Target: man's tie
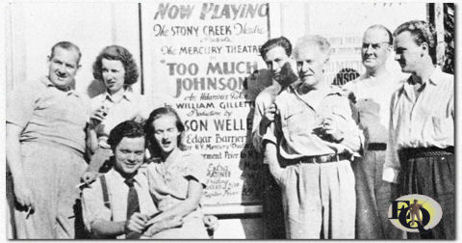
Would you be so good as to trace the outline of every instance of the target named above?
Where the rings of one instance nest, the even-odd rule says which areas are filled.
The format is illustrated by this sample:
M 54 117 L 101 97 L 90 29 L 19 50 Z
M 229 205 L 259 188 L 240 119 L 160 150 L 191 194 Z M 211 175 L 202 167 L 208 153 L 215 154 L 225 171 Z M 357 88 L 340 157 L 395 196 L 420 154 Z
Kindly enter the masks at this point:
M 134 187 L 134 178 L 130 178 L 125 180 L 125 183 L 128 185 L 129 189 L 127 200 L 127 220 L 129 220 L 132 215 L 136 212 L 140 212 L 139 202 L 138 197 L 138 195 Z M 140 233 L 134 232 L 130 232 L 126 234 L 126 239 L 139 239 L 141 235 Z

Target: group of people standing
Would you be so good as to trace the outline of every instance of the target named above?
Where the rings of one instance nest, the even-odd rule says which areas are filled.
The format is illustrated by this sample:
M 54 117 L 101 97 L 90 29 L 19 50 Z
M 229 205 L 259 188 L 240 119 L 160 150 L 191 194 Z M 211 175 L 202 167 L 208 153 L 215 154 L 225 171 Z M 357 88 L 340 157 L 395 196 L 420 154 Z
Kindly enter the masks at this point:
M 268 40 L 260 49 L 261 55 L 271 73 L 272 85 L 260 92 L 255 101 L 255 111 L 252 132 L 252 142 L 264 162 L 265 188 L 263 201 L 265 229 L 265 238 L 312 239 L 398 239 L 422 237 L 417 233 L 404 233 L 390 224 L 387 213 L 391 201 L 402 195 L 419 194 L 429 196 L 438 202 L 443 210 L 443 219 L 431 232 L 431 237 L 438 239 L 455 239 L 454 100 L 454 77 L 437 68 L 435 53 L 436 43 L 434 29 L 425 21 L 409 21 L 401 25 L 392 33 L 383 25 L 373 25 L 364 32 L 362 48 L 362 62 L 367 72 L 342 87 L 333 86 L 326 77 L 325 69 L 330 57 L 331 48 L 327 39 L 318 35 L 309 35 L 298 40 L 293 50 L 290 41 L 283 37 Z M 200 203 L 205 185 L 206 165 L 201 157 L 185 149 L 183 142 L 185 127 L 175 110 L 160 104 L 148 107 L 144 96 L 134 93 L 131 87 L 138 79 L 138 69 L 130 52 L 123 47 L 115 45 L 104 48 L 93 65 L 93 76 L 104 84 L 106 91 L 90 100 L 74 90 L 76 74 L 80 66 L 81 52 L 72 42 L 60 42 L 52 47 L 48 62 L 48 75 L 36 82 L 25 83 L 8 92 L 6 125 L 8 190 L 13 193 L 8 196 L 10 216 L 15 239 L 74 239 L 80 223 L 90 238 L 172 238 L 179 239 L 207 238 L 207 227 L 214 227 L 204 218 Z M 411 74 L 406 80 L 398 81 L 398 75 L 387 70 L 386 63 L 393 50 L 403 72 Z
M 327 39 L 318 35 L 304 36 L 297 42 L 292 53 L 291 43 L 283 37 L 268 40 L 261 48 L 261 55 L 272 75 L 273 83 L 256 97 L 252 139 L 255 148 L 262 153 L 266 174 L 264 197 L 265 238 L 310 239 L 416 239 L 420 238 L 455 239 L 454 105 L 454 76 L 441 71 L 436 64 L 436 38 L 434 28 L 424 21 L 409 21 L 401 25 L 392 33 L 383 25 L 371 25 L 364 33 L 361 54 L 366 73 L 341 87 L 332 85 L 326 77 L 325 69 L 330 57 L 330 45 Z M 443 215 L 439 224 L 432 229 L 421 233 L 406 233 L 392 225 L 389 219 L 389 208 L 393 200 L 408 194 L 419 194 L 431 197 L 441 205 Z M 386 62 L 393 52 L 402 72 L 411 74 L 404 80 L 399 80 L 399 75 L 387 70 Z M 293 77 L 294 72 L 298 73 L 298 78 Z
M 155 105 L 148 107 L 143 96 L 135 93 L 130 86 L 138 80 L 138 68 L 131 53 L 123 47 L 115 45 L 105 47 L 97 57 L 93 67 L 93 76 L 104 84 L 105 92 L 89 100 L 74 90 L 76 74 L 80 66 L 81 51 L 74 43 L 64 41 L 54 45 L 48 58 L 48 75 L 37 82 L 21 84 L 8 94 L 6 127 L 7 137 L 7 180 L 10 193 L 8 197 L 13 239 L 72 239 L 81 237 L 94 238 L 124 238 L 128 239 L 151 238 L 209 238 L 200 203 L 205 186 L 206 166 L 201 157 L 185 150 L 183 139 L 185 128 L 178 115 L 170 106 Z

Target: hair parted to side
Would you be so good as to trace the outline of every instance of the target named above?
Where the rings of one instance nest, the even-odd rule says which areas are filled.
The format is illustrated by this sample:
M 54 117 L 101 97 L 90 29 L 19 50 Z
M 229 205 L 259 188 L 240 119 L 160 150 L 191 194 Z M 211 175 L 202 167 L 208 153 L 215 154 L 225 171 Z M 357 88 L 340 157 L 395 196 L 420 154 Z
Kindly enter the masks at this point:
M 121 46 L 117 45 L 112 45 L 104 48 L 97 57 L 93 65 L 93 75 L 96 80 L 103 81 L 102 72 L 102 59 L 112 60 L 116 60 L 121 61 L 125 70 L 124 86 L 128 86 L 133 84 L 137 82 L 139 74 L 137 65 L 134 59 L 132 54 L 125 48 Z
M 419 20 L 413 20 L 404 23 L 397 27 L 393 34 L 394 38 L 395 37 L 404 32 L 407 31 L 411 34 L 415 43 L 419 46 L 426 42 L 429 47 L 429 54 L 432 60 L 433 64 L 436 64 L 436 32 L 433 26 L 425 21 Z
M 260 54 L 263 59 L 267 58 L 266 57 L 267 52 L 274 48 L 278 46 L 283 48 L 288 56 L 290 57 L 292 53 L 292 45 L 288 39 L 286 37 L 282 36 L 281 37 L 270 39 L 263 44 L 260 48 Z
M 50 61 L 54 56 L 55 52 L 55 49 L 59 47 L 60 48 L 67 50 L 75 50 L 78 54 L 78 56 L 77 65 L 78 63 L 79 65 L 82 54 L 79 47 L 75 44 L 71 42 L 67 41 L 61 41 L 52 46 L 51 51 L 51 53 L 49 57 Z
M 319 35 L 307 35 L 302 37 L 297 41 L 297 42 L 294 49 L 294 58 L 298 58 L 301 51 L 307 47 L 310 46 L 314 45 L 318 46 L 322 53 L 323 52 L 326 56 L 326 62 L 329 58 L 331 53 L 331 49 L 330 48 L 331 46 L 329 42 L 326 38 Z
M 175 118 L 175 125 L 180 134 L 178 136 L 177 141 L 177 145 L 180 150 L 186 150 L 186 146 L 184 142 L 185 127 L 178 114 L 173 108 L 169 106 L 164 106 L 166 107 L 161 107 L 156 109 L 151 112 L 145 124 L 146 137 L 147 145 L 151 153 L 152 157 L 160 157 L 161 149 L 156 140 L 154 136 L 155 132 L 154 121 L 164 116 L 171 116 Z
M 131 138 L 145 137 L 145 134 L 143 125 L 139 123 L 132 120 L 128 120 L 118 124 L 118 125 L 111 130 L 108 139 L 107 143 L 110 145 L 113 151 L 122 140 L 124 137 Z
M 374 24 L 376 25 L 373 25 L 367 28 L 366 31 L 367 32 L 368 30 L 375 29 L 383 30 L 387 35 L 388 37 L 388 42 L 386 42 L 390 45 L 393 45 L 393 35 L 390 30 L 383 25 L 379 24 Z

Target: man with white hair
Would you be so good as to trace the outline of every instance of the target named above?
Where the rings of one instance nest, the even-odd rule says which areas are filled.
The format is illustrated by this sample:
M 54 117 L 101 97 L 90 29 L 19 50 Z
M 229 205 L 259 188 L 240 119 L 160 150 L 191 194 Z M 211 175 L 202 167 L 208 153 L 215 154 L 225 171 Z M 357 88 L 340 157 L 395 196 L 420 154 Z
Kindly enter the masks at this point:
M 353 239 L 355 226 L 355 179 L 350 163 L 351 159 L 360 146 L 360 133 L 352 117 L 352 112 L 348 98 L 341 95 L 341 90 L 330 85 L 324 74 L 330 51 L 330 45 L 324 37 L 314 35 L 302 38 L 295 47 L 294 53 L 300 80 L 290 85 L 277 96 L 275 102 L 276 110 L 276 118 L 269 131 L 264 135 L 265 157 L 270 167 L 270 171 L 281 188 L 282 192 L 286 230 L 286 236 L 290 239 Z

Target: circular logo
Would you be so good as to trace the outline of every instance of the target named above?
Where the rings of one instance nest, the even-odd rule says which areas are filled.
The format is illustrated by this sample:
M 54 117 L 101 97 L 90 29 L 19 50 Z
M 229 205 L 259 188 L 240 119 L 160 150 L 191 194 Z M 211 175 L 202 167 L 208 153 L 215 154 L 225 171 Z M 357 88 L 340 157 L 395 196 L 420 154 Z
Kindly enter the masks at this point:
M 438 202 L 431 198 L 430 197 L 418 194 L 407 195 L 402 196 L 392 202 L 389 208 L 388 217 L 392 224 L 396 227 L 404 231 L 411 232 L 422 232 L 435 227 L 440 221 L 443 214 L 442 209 Z

